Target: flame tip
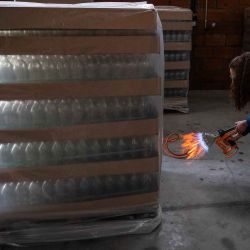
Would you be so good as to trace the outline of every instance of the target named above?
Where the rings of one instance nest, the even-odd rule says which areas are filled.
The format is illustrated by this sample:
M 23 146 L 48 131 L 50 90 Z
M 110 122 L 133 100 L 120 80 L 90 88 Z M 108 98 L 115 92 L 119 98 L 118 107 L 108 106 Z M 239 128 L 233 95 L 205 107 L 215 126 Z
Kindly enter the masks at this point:
M 187 134 L 183 135 L 183 141 L 182 146 L 183 152 L 187 152 L 187 159 L 197 159 L 202 157 L 208 150 L 209 149 L 203 137 L 203 134 L 201 133 L 195 133 L 194 132 Z

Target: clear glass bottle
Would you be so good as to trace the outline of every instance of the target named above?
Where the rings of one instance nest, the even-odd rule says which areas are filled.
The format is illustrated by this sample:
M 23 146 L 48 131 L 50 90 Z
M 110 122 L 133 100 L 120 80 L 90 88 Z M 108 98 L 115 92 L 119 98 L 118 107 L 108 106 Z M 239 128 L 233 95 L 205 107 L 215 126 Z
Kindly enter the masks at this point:
M 5 83 L 14 83 L 16 79 L 15 80 L 15 75 L 13 70 L 13 66 L 8 59 L 8 57 L 2 55 L 0 58 L 0 73 L 1 77 L 0 82 Z
M 29 182 L 23 181 L 25 182 L 18 182 L 15 188 L 16 201 L 17 205 L 28 205 L 29 203 L 30 198 L 29 197 Z
M 0 101 L 0 127 L 3 128 L 5 127 L 4 117 L 3 113 L 3 109 L 5 105 L 5 101 Z
M 96 79 L 96 63 L 93 56 L 92 55 L 88 55 L 87 57 L 86 55 L 86 76 L 87 80 L 92 80 Z
M 20 166 L 20 167 L 25 165 L 25 146 L 27 146 L 23 143 L 16 143 L 12 144 L 11 150 L 11 154 L 13 161 L 13 166 L 17 166 L 16 167 Z
M 107 118 L 109 121 L 122 120 L 122 108 L 120 104 L 120 98 L 116 97 L 110 97 L 106 99 L 107 101 Z
M 82 200 L 87 200 L 90 196 L 92 191 L 94 190 L 90 190 L 91 185 L 90 180 L 91 182 L 90 178 L 86 177 L 82 177 L 79 182 L 79 189 L 80 187 L 79 194 L 79 200 L 84 201 Z
M 45 166 L 50 164 L 51 160 L 51 143 L 49 142 L 43 141 L 45 142 L 41 142 L 38 148 L 39 154 L 39 164 L 41 165 L 45 165 Z
M 60 120 L 60 125 L 68 125 L 72 123 L 72 112 L 71 103 L 67 100 L 61 100 L 59 104 L 58 105 L 58 109 Z
M 4 143 L 6 144 L 0 144 L 0 166 L 3 167 L 10 167 L 13 162 L 12 161 L 11 148 L 12 144 L 8 143 Z
M 138 73 L 137 66 L 134 56 L 130 55 L 126 55 L 125 60 L 125 65 L 124 65 L 126 68 L 126 78 L 134 79 L 132 78 L 138 78 Z
M 69 65 L 67 61 L 65 56 L 60 56 L 56 55 L 54 58 L 54 63 L 55 61 L 58 76 L 60 80 L 64 80 L 65 81 L 70 79 L 70 70 Z
M 71 56 L 71 59 L 69 64 L 70 66 L 71 77 L 70 77 L 71 79 L 80 80 L 83 78 L 83 66 L 81 61 L 79 57 L 79 56 L 74 55 L 76 56 Z
M 60 123 L 59 115 L 58 110 L 58 106 L 56 101 L 52 100 L 47 100 L 45 103 L 45 105 L 44 110 L 45 108 L 46 124 L 48 126 L 58 126 Z
M 102 179 L 104 186 L 104 191 L 105 195 L 111 195 L 117 192 L 115 180 L 113 176 L 103 176 Z
M 76 146 L 77 154 L 76 158 L 81 162 L 85 162 L 88 161 L 88 156 L 89 152 L 88 145 L 86 141 L 86 140 L 83 139 L 78 141 Z
M 89 159 L 93 161 L 97 161 L 101 159 L 102 159 L 103 155 L 103 149 L 101 145 L 98 140 L 92 140 L 90 143 L 90 153 L 89 157 L 90 157 Z
M 95 121 L 96 121 L 97 117 L 96 119 L 95 114 L 96 116 L 95 111 L 95 106 L 92 98 L 86 98 L 88 99 L 83 99 L 81 103 L 82 103 L 83 111 L 83 121 L 86 123 L 91 123 Z
M 33 82 L 39 82 L 44 81 L 44 74 L 41 63 L 39 61 L 37 57 L 31 57 L 29 62 L 28 64 L 29 80 Z
M 54 182 L 51 180 L 44 180 L 42 183 L 42 191 L 43 199 L 44 199 L 46 203 L 51 203 L 55 202 L 54 197 L 55 193 L 54 188 Z
M 67 140 L 64 145 L 64 161 L 68 163 L 74 163 L 77 159 L 76 160 L 77 156 L 77 152 L 75 146 L 76 145 L 72 142 L 73 141 Z
M 121 137 L 118 141 L 117 149 L 118 153 L 118 157 L 121 159 L 127 159 L 125 158 L 129 157 L 128 152 L 128 144 L 126 139 L 122 138 Z
M 20 101 L 19 104 L 17 111 L 18 119 L 18 126 L 21 128 L 25 128 L 32 127 L 32 118 L 31 109 L 33 105 L 33 101 Z
M 117 175 L 119 176 L 114 176 L 116 184 L 117 191 L 122 194 L 127 192 L 128 190 L 128 180 L 126 175 Z
M 29 166 L 36 166 L 38 164 L 39 158 L 38 143 L 34 142 L 30 142 L 26 144 L 25 151 L 26 165 Z
M 105 98 L 96 98 L 94 101 L 95 110 L 95 114 L 96 120 L 102 122 L 107 120 L 107 104 Z
M 18 57 L 16 56 L 13 61 L 12 63 L 13 67 L 13 72 L 15 76 L 16 82 L 23 82 L 28 81 L 29 77 L 28 66 L 22 58 L 23 57 Z
M 131 192 L 135 192 L 138 191 L 139 183 L 139 181 L 138 174 L 134 173 L 135 174 L 131 174 L 129 177 L 129 189 Z
M 58 141 L 55 141 L 52 146 L 51 152 L 52 154 L 52 161 L 51 161 L 53 165 L 58 165 L 62 163 L 64 155 L 64 149 L 62 143 Z
M 113 139 L 106 139 L 104 142 L 104 147 L 103 145 L 105 152 L 105 158 L 109 160 L 115 160 L 117 156 L 117 151 L 116 153 L 117 148 L 115 144 L 115 140 Z
M 8 207 L 12 207 L 16 205 L 16 200 L 15 187 L 15 183 L 11 182 L 3 184 L 1 191 L 1 196 L 3 203 L 3 205 Z
M 72 123 L 75 124 L 80 124 L 82 120 L 83 114 L 83 108 L 81 103 L 78 99 L 74 99 L 72 102 Z
M 12 127 L 14 123 L 15 124 L 12 118 L 13 118 L 12 113 L 12 108 L 13 102 L 11 101 L 5 101 L 5 103 L 3 107 L 2 113 L 4 124 L 4 126 L 5 128 Z
M 99 64 L 100 70 L 100 79 L 109 79 L 111 78 L 111 74 L 109 73 L 111 73 L 110 60 L 110 56 L 108 55 L 101 55 L 99 56 L 100 60 L 100 66 Z
M 66 196 L 65 195 L 66 191 L 65 180 L 63 179 L 57 179 L 54 184 L 55 196 L 56 203 L 57 202 L 64 202 L 66 200 Z
M 112 58 L 113 59 L 112 62 L 112 68 L 113 70 L 112 75 L 114 79 L 122 79 L 123 77 L 127 77 L 124 71 L 125 71 L 124 68 L 123 58 L 122 55 L 113 55 Z
M 130 156 L 134 158 L 139 157 L 141 153 L 141 150 L 138 138 L 134 137 L 133 137 L 129 140 L 131 140 L 130 143 Z
M 34 127 L 43 127 L 44 122 L 46 121 L 45 108 L 41 101 L 35 101 L 37 100 L 33 101 L 33 104 L 31 108 L 32 122 Z
M 151 137 L 145 136 L 147 137 L 143 137 L 142 139 L 142 143 L 143 155 L 145 157 L 149 157 L 153 155 L 154 151 L 154 146 L 153 141 Z
M 183 32 L 178 32 L 177 35 L 177 40 L 178 42 L 182 42 L 183 40 Z
M 44 201 L 42 190 L 42 183 L 38 181 L 32 181 L 31 183 L 30 181 L 29 188 L 29 194 L 30 204 L 42 204 Z
M 44 76 L 44 79 L 47 81 L 54 81 L 58 79 L 57 70 L 55 62 L 53 58 L 53 56 L 46 56 L 48 55 L 41 57 L 40 61 L 42 68 Z
M 135 111 L 134 113 L 135 109 L 133 101 L 133 97 L 128 97 L 126 98 L 127 104 L 127 106 L 126 106 L 128 117 L 127 116 L 128 120 L 131 120 L 135 118 L 136 116 Z
M 70 179 L 65 179 L 65 191 L 66 191 L 65 195 L 67 200 L 70 201 L 76 201 L 80 198 L 78 197 L 77 196 L 77 183 L 75 179 L 73 178 L 68 178 Z
M 103 195 L 104 191 L 104 185 L 100 176 L 93 176 L 89 178 L 90 182 L 90 188 L 91 194 L 93 198 L 97 198 Z

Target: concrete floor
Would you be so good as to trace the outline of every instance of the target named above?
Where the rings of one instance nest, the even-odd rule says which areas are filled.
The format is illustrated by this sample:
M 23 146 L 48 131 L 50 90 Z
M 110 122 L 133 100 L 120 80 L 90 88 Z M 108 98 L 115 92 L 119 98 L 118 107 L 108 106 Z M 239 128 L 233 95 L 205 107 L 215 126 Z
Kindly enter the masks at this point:
M 200 160 L 189 161 L 172 159 L 168 157 L 163 158 L 161 185 L 161 202 L 163 210 L 163 221 L 161 226 L 152 233 L 148 235 L 115 237 L 103 239 L 63 243 L 53 245 L 25 248 L 29 250 L 47 249 L 88 250 L 193 250 L 250 250 L 250 135 L 240 141 L 240 150 L 237 156 L 230 159 L 225 159 L 222 153 L 214 146 L 206 157 Z M 179 132 L 202 131 L 211 131 L 228 126 L 233 125 L 235 121 L 245 118 L 250 108 L 240 113 L 234 111 L 233 105 L 229 101 L 228 92 L 222 91 L 190 92 L 190 104 L 191 110 L 190 114 L 183 114 L 173 113 L 164 115 L 164 132 L 167 133 L 175 131 Z M 15 249 L 17 248 L 5 246 L 1 249 Z

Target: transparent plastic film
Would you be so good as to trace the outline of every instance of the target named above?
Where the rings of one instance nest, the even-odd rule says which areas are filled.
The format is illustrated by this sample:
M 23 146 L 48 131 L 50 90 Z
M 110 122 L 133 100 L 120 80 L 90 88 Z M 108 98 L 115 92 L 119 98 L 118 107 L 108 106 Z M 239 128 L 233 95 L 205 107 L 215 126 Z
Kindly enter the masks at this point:
M 45 83 L 62 81 L 87 80 L 139 79 L 143 79 L 152 78 L 157 76 L 157 54 L 114 54 L 102 54 L 100 55 L 0 55 L 0 65 L 1 83 L 11 84 L 18 83 Z
M 159 225 L 161 218 L 159 200 L 162 133 L 162 105 L 164 74 L 164 48 L 162 28 L 158 15 L 153 6 L 145 3 L 85 3 L 72 5 L 11 2 L 0 2 L 0 99 L 0 243 L 23 245 L 46 242 L 85 239 L 127 234 L 148 233 Z
M 7 210 L 16 211 L 25 207 L 28 211 L 32 212 L 32 205 L 42 205 L 61 204 L 62 206 L 67 203 L 74 203 L 108 198 L 113 197 L 118 197 L 144 193 L 153 192 L 158 190 L 158 174 L 134 173 L 136 174 L 111 175 L 95 176 L 78 178 L 58 179 L 39 181 L 34 180 L 27 181 L 11 182 L 1 183 L 1 207 L 0 211 L 3 212 Z M 26 208 L 30 205 L 30 209 Z M 47 219 L 45 215 L 43 219 Z
M 150 136 L 134 136 L 132 137 L 109 138 L 101 139 L 81 139 L 44 141 L 31 141 L 27 142 L 5 143 L 0 144 L 0 169 L 7 168 L 13 169 L 14 168 L 20 168 L 44 166 L 50 166 L 74 164 L 90 162 L 103 161 L 126 160 L 131 159 L 157 156 L 157 152 L 158 150 L 156 144 L 157 138 Z
M 159 102 L 159 97 L 155 96 L 150 97 L 146 96 L 130 96 L 126 97 L 98 97 L 63 99 L 24 100 L 0 101 L 0 128 L 5 129 L 41 128 L 58 127 L 69 126 L 83 124 L 99 123 L 119 121 L 156 118 L 159 114 L 160 110 L 156 103 Z

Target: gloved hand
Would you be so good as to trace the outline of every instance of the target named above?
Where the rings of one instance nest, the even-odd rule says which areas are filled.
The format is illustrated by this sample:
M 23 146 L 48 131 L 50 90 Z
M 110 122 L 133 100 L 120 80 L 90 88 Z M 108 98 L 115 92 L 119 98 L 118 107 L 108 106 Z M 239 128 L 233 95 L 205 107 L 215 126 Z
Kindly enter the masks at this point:
M 250 119 L 248 118 L 247 120 L 237 121 L 235 124 L 237 132 L 243 136 L 247 135 L 250 131 L 250 127 L 248 121 L 248 119 L 250 123 Z

